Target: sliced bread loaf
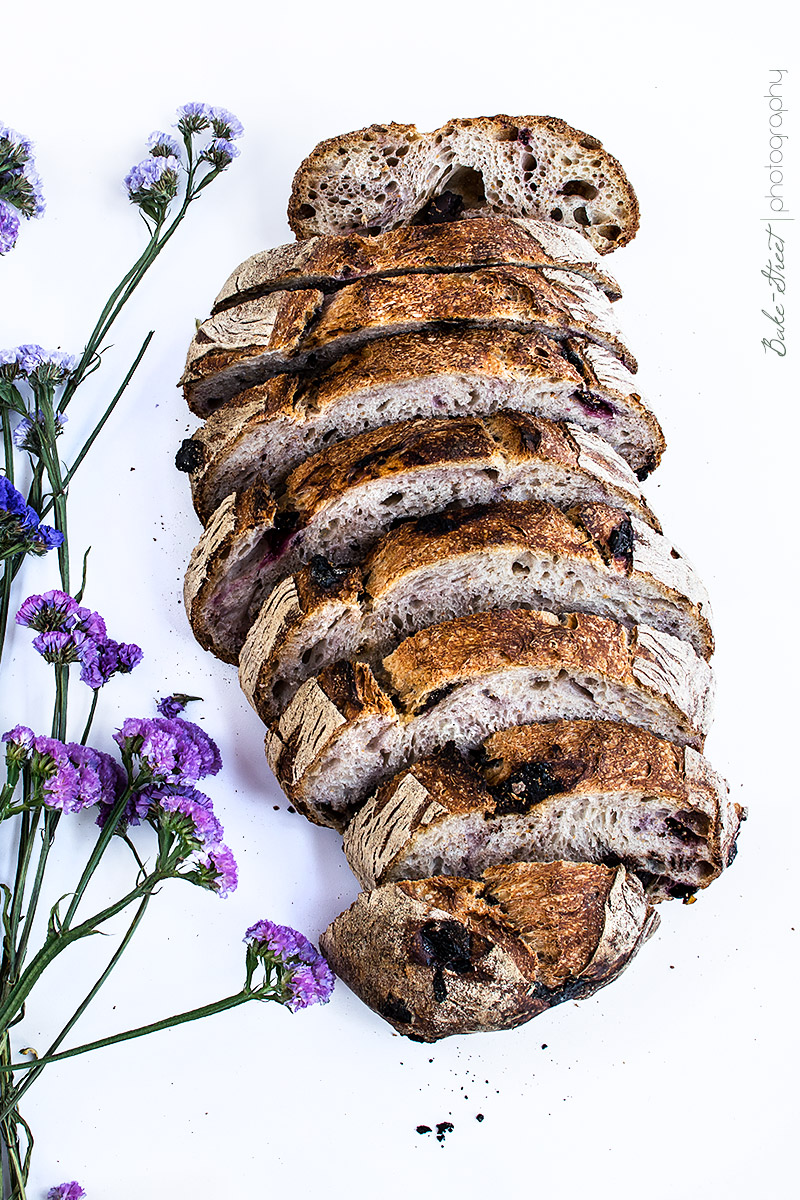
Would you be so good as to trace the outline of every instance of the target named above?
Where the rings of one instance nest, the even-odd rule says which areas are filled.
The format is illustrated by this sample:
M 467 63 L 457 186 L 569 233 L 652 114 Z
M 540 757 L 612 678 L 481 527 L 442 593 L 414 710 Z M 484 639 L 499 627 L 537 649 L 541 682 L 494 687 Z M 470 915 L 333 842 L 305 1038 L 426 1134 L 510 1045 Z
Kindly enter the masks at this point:
M 511 331 L 467 330 L 460 333 L 446 332 L 407 334 L 372 342 L 345 355 L 319 374 L 281 375 L 228 399 L 181 447 L 175 465 L 189 473 L 195 508 L 204 524 L 225 496 L 260 481 L 275 490 L 297 465 L 333 442 L 343 440 L 380 426 L 415 417 L 479 416 L 505 408 L 528 412 L 553 420 L 569 420 L 606 440 L 642 479 L 658 464 L 665 444 L 660 426 L 635 389 L 634 377 L 609 352 L 588 343 L 569 343 Z
M 743 810 L 731 801 L 724 780 L 691 747 L 680 747 L 633 726 L 608 722 L 559 720 L 507 729 L 492 736 L 475 754 L 477 766 L 469 765 L 451 749 L 421 760 L 389 781 L 358 811 L 344 833 L 344 849 L 352 869 L 365 889 L 396 880 L 444 874 L 478 878 L 486 868 L 505 862 L 562 860 L 621 864 L 638 875 L 651 901 L 688 896 L 715 880 L 732 859 Z
M 190 347 L 182 381 L 189 408 L 202 417 L 232 395 L 277 374 L 321 367 L 368 341 L 399 334 L 447 327 L 501 329 L 543 333 L 561 339 L 572 337 L 600 344 L 616 355 L 629 370 L 636 371 L 636 360 L 622 341 L 608 297 L 579 277 L 563 272 L 549 280 L 543 271 L 509 266 L 480 269 L 465 275 L 447 273 L 364 278 L 329 294 L 312 289 L 277 292 L 235 305 L 209 318 L 199 327 Z
M 415 223 L 445 220 L 466 213 L 545 217 L 583 234 L 601 255 L 631 241 L 638 227 L 638 202 L 622 168 L 596 138 L 549 116 L 499 116 L 453 120 L 431 133 L 421 133 L 411 124 L 378 125 L 323 141 L 307 156 L 295 175 L 288 213 L 290 226 L 298 237 L 358 230 L 371 234 Z
M 381 686 L 367 664 L 339 661 L 302 685 L 266 735 L 267 759 L 290 800 L 313 821 L 341 828 L 375 788 L 406 766 L 454 741 L 459 751 L 472 751 L 491 734 L 516 725 L 555 719 L 611 720 L 630 723 L 681 745 L 702 749 L 711 714 L 713 683 L 710 667 L 685 643 L 641 625 L 631 631 L 604 617 L 573 613 L 564 615 L 516 609 L 474 614 L 426 629 L 405 641 L 380 666 Z
M 366 276 L 473 270 L 480 267 L 507 265 L 568 270 L 593 282 L 613 301 L 621 297 L 619 285 L 600 264 L 600 257 L 583 236 L 550 220 L 494 217 L 490 218 L 406 227 L 373 236 L 353 231 L 341 236 L 314 237 L 260 252 L 236 267 L 219 293 L 212 310 L 214 314 L 237 303 L 276 291 L 312 287 L 327 292 Z
M 317 558 L 295 575 L 280 582 L 265 601 L 240 653 L 240 680 L 245 694 L 264 719 L 272 719 L 305 680 L 339 658 L 358 658 L 375 666 L 404 638 L 428 626 L 473 612 L 515 607 L 596 613 L 630 627 L 643 623 L 687 641 L 705 658 L 713 651 L 707 593 L 690 566 L 666 538 L 622 510 L 599 503 L 579 505 L 565 513 L 544 501 L 506 502 L 429 515 L 401 525 L 382 539 L 362 567 L 337 571 L 323 558 Z
M 337 567 L 361 559 L 393 524 L 433 511 L 500 500 L 541 498 L 561 506 L 600 500 L 621 506 L 644 521 L 654 522 L 632 471 L 604 442 L 580 427 L 504 411 L 482 418 L 433 419 L 401 422 L 335 444 L 304 462 L 291 474 L 277 497 L 258 486 L 228 497 L 217 510 L 194 551 L 187 571 L 184 593 L 187 611 L 199 642 L 226 661 L 236 662 L 247 631 L 274 584 L 320 554 Z
M 431 1042 L 446 1036 L 513 1028 L 560 1002 L 585 998 L 617 976 L 658 925 L 658 917 L 646 899 L 639 881 L 621 868 L 558 862 L 512 864 L 489 868 L 479 880 L 440 877 L 389 884 L 361 896 L 325 930 L 319 943 L 334 972 L 370 1007 L 399 1031 L 419 1041 Z

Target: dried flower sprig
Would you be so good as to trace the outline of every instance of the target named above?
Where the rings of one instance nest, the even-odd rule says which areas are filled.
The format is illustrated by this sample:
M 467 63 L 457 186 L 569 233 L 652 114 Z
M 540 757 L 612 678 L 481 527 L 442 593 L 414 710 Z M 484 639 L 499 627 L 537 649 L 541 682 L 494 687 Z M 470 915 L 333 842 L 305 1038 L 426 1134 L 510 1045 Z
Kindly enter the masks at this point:
M 286 927 L 261 920 L 246 931 L 245 985 L 233 995 L 170 1018 L 66 1050 L 60 1048 L 115 967 L 136 932 L 155 893 L 167 880 L 178 879 L 225 897 L 237 887 L 238 868 L 211 799 L 196 786 L 222 768 L 218 747 L 202 728 L 179 715 L 198 697 L 176 692 L 157 701 L 157 716 L 125 719 L 114 736 L 114 754 L 88 744 L 99 698 L 109 681 L 136 668 L 143 658 L 140 647 L 109 638 L 104 617 L 82 603 L 86 580 L 86 555 L 80 590 L 71 590 L 67 510 L 70 483 L 123 395 L 154 334 L 148 333 L 130 368 L 84 442 L 63 458 L 56 441 L 70 442 L 66 411 L 84 379 L 99 367 L 108 334 L 119 313 L 201 192 L 238 156 L 242 124 L 227 110 L 194 102 L 177 110 L 177 137 L 157 130 L 147 140 L 149 155 L 131 169 L 125 181 L 128 197 L 139 211 L 149 232 L 146 248 L 109 297 L 79 357 L 30 343 L 0 352 L 0 394 L 4 471 L 0 471 L 0 656 L 3 647 L 14 582 L 28 556 L 57 550 L 60 587 L 25 598 L 16 612 L 17 624 L 33 632 L 32 646 L 53 669 L 54 699 L 51 729 L 47 736 L 19 723 L 4 734 L 6 781 L 0 792 L 0 822 L 15 822 L 17 861 L 13 880 L 0 884 L 4 933 L 0 963 L 0 1149 L 2 1153 L 4 1200 L 23 1200 L 34 1139 L 19 1111 L 20 1100 L 49 1063 L 220 1012 L 252 1000 L 274 1001 L 294 1012 L 329 999 L 334 980 L 328 966 L 306 937 Z M 60 955 L 126 910 L 134 915 L 105 968 L 42 1056 L 13 1062 L 10 1033 L 38 981 Z M 28 141 L 0 125 L 0 253 L 14 245 L 21 217 L 41 216 L 43 201 Z M 59 823 L 87 810 L 96 812 L 96 839 L 71 893 L 50 905 L 45 938 L 39 948 L 28 950 L 45 893 L 47 867 Z M 87 914 L 87 890 L 114 839 L 130 848 L 136 875 L 123 895 L 100 911 Z M 70 738 L 69 686 L 74 667 L 93 694 L 80 740 Z M 75 1180 L 50 1189 L 49 1200 L 79 1200 L 85 1190 Z M 28 483 L 21 491 L 18 475 L 24 471 Z M 54 526 L 43 523 L 52 510 Z

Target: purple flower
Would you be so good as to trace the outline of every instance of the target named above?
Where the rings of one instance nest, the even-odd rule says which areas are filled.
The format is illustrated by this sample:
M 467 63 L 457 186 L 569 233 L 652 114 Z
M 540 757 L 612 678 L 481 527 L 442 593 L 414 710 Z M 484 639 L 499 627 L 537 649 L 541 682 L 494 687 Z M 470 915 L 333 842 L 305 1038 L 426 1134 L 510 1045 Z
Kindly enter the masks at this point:
M 182 134 L 187 135 L 201 131 L 209 127 L 211 112 L 210 106 L 200 102 L 190 102 L 178 108 L 177 112 L 178 116 L 177 127 Z
M 40 595 L 32 595 L 25 600 L 16 614 L 16 623 L 44 632 L 58 630 L 66 630 L 72 627 L 73 619 L 78 611 L 78 604 L 69 594 L 59 590 L 52 590 Z
M 40 524 L 38 515 L 33 508 L 27 505 L 24 498 L 5 476 L 0 476 L 0 558 L 19 553 L 27 553 L 42 554 L 63 542 L 63 535 L 50 527 Z
M 202 848 L 212 849 L 222 845 L 223 827 L 212 811 L 210 798 L 187 789 L 186 793 L 166 790 L 152 794 L 153 803 L 148 813 L 149 820 L 176 834 L 194 850 Z
M 174 694 L 161 698 L 156 701 L 156 709 L 163 716 L 169 719 L 176 717 L 185 709 L 186 705 L 190 702 L 201 700 L 202 698 L 198 696 L 192 696 L 181 693 L 174 693 Z
M 16 243 L 20 226 L 20 220 L 14 208 L 4 200 L 0 198 L 0 255 L 6 254 L 13 249 Z
M 201 160 L 207 161 L 219 169 L 223 169 L 229 165 L 235 157 L 239 156 L 240 152 L 233 142 L 222 138 L 216 138 L 209 143 L 200 156 Z
M 92 643 L 92 648 L 81 659 L 82 663 L 81 680 L 94 689 L 101 687 L 116 673 L 129 673 L 144 658 L 140 648 L 133 644 L 119 643 L 109 638 L 105 638 L 101 641 Z
M 31 645 L 42 655 L 46 662 L 59 665 L 66 665 L 80 661 L 82 651 L 86 641 L 85 635 L 75 630 L 52 630 L 38 634 Z
M 209 882 L 204 885 L 216 891 L 221 898 L 225 898 L 236 889 L 238 882 L 238 868 L 232 852 L 226 845 L 222 844 L 211 850 L 206 857 L 199 862 L 199 872 L 208 876 Z
M 263 920 L 248 928 L 244 939 L 250 951 L 265 961 L 268 966 L 278 966 L 283 974 L 281 979 L 284 989 L 284 1002 L 291 1011 L 297 1011 L 315 1003 L 326 1003 L 330 998 L 334 985 L 334 977 L 327 963 L 310 941 L 302 934 L 290 927 L 278 925 L 268 920 Z
M 47 1200 L 82 1200 L 86 1195 L 85 1190 L 81 1187 L 77 1181 L 69 1181 L 56 1186 L 50 1189 L 47 1194 Z
M 113 805 L 126 782 L 125 774 L 115 760 L 103 752 L 74 743 L 65 744 L 51 737 L 35 737 L 32 745 L 36 755 L 32 763 L 32 773 L 44 779 L 43 799 L 48 806 L 64 812 L 76 812 L 96 804 Z
M 114 737 L 123 752 L 140 759 L 143 769 L 156 780 L 170 784 L 193 784 L 206 775 L 215 774 L 221 769 L 221 760 L 218 749 L 212 739 L 198 726 L 178 718 L 128 718 Z
M 19 764 L 26 760 L 33 746 L 34 738 L 33 730 L 25 726 L 19 725 L 2 735 L 2 740 L 6 745 L 6 757 L 7 765 Z
M 215 136 L 221 139 L 232 140 L 242 136 L 244 132 L 243 126 L 236 116 L 226 109 L 219 107 L 212 107 L 209 114 Z
M 13 440 L 16 445 L 38 455 L 40 447 L 39 436 L 36 430 L 43 429 L 44 423 L 42 415 L 23 416 L 13 431 Z M 56 438 L 60 435 L 68 418 L 63 414 L 57 414 L 54 421 Z
M 179 161 L 181 157 L 181 147 L 177 140 L 169 134 L 164 132 L 156 131 L 149 135 L 146 143 L 151 155 L 155 157 L 173 157 Z
M 161 155 L 145 159 L 133 167 L 124 180 L 131 201 L 139 207 L 143 213 L 155 220 L 163 220 L 170 202 L 177 195 L 180 161 L 173 155 Z

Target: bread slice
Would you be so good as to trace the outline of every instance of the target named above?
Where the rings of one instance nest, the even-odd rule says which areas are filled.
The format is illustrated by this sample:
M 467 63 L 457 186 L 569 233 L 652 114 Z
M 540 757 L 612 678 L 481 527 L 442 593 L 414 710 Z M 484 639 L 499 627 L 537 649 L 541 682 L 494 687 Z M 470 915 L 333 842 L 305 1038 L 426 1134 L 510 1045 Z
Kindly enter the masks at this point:
M 630 371 L 636 371 L 636 360 L 623 343 L 607 296 L 579 277 L 553 271 L 549 280 L 541 270 L 503 266 L 476 270 L 466 275 L 446 273 L 364 278 L 329 294 L 313 289 L 277 292 L 235 305 L 212 316 L 199 327 L 189 349 L 182 382 L 188 405 L 197 415 L 204 416 L 235 393 L 277 374 L 321 367 L 365 342 L 398 334 L 442 328 L 506 329 L 545 334 L 561 339 L 572 337 L 606 346 Z
M 660 426 L 635 389 L 634 377 L 608 352 L 587 343 L 571 343 L 510 331 L 466 330 L 460 333 L 446 332 L 407 334 L 372 342 L 345 355 L 319 374 L 281 375 L 228 399 L 180 448 L 175 465 L 189 473 L 195 509 L 205 524 L 226 495 L 258 482 L 277 489 L 294 468 L 327 445 L 384 425 L 416 417 L 479 416 L 507 408 L 555 420 L 569 420 L 607 441 L 642 480 L 658 464 L 665 444 Z
M 487 867 L 506 862 L 563 860 L 623 865 L 640 878 L 651 901 L 689 897 L 715 880 L 734 857 L 742 810 L 730 800 L 726 784 L 701 755 L 629 725 L 605 721 L 555 721 L 513 728 L 494 734 L 476 753 L 473 767 L 451 749 L 421 760 L 383 785 L 354 816 L 344 834 L 344 851 L 354 872 L 365 889 L 401 879 L 419 879 L 442 874 L 478 878 Z
M 666 538 L 622 510 L 600 503 L 579 505 L 565 513 L 544 501 L 506 502 L 431 515 L 405 523 L 384 536 L 362 567 L 337 571 L 321 556 L 277 586 L 265 601 L 239 655 L 240 681 L 249 700 L 264 719 L 272 719 L 305 680 L 339 658 L 358 658 L 375 666 L 404 638 L 436 623 L 474 612 L 516 607 L 593 613 L 610 617 L 627 627 L 643 623 L 689 642 L 698 654 L 709 657 L 713 649 L 707 593 L 690 566 Z
M 606 618 L 584 614 L 561 614 L 516 609 L 474 614 L 435 626 L 406 639 L 381 665 L 378 678 L 366 664 L 340 660 L 303 684 L 266 734 L 267 760 L 292 803 L 313 821 L 341 829 L 372 791 L 400 770 L 452 742 L 464 753 L 473 750 L 491 734 L 516 725 L 555 719 L 610 720 L 632 724 L 678 744 L 701 750 L 710 720 L 713 684 L 710 666 L 684 642 L 641 625 L 631 631 Z
M 333 445 L 304 462 L 289 477 L 282 492 L 276 497 L 258 485 L 238 495 L 231 495 L 219 506 L 193 553 L 186 576 L 184 593 L 188 615 L 200 643 L 226 661 L 235 662 L 249 627 L 273 585 L 319 554 L 337 566 L 360 560 L 394 523 L 432 511 L 500 500 L 542 498 L 561 506 L 600 500 L 616 504 L 646 521 L 654 522 L 631 470 L 606 444 L 578 426 L 552 423 L 526 414 L 502 412 L 482 418 L 432 419 L 400 422 Z
M 546 217 L 582 234 L 601 255 L 628 243 L 638 230 L 638 202 L 622 168 L 596 138 L 549 116 L 499 116 L 452 120 L 432 133 L 421 133 L 411 124 L 378 125 L 323 141 L 307 156 L 295 175 L 288 213 L 290 226 L 298 237 L 358 230 L 371 234 L 405 225 L 440 220 L 466 213 Z
M 585 998 L 617 976 L 658 925 L 658 916 L 645 898 L 640 882 L 622 868 L 556 862 L 511 864 L 489 868 L 479 880 L 440 877 L 388 884 L 360 897 L 324 931 L 319 944 L 334 972 L 371 1008 L 402 1033 L 418 1041 L 432 1042 L 446 1036 L 513 1028 L 560 1002 Z
M 314 237 L 257 253 L 235 269 L 219 293 L 212 309 L 213 313 L 273 291 L 314 288 L 327 293 L 363 277 L 452 271 L 461 272 L 483 267 L 506 265 L 567 270 L 592 282 L 613 301 L 621 297 L 619 285 L 600 264 L 601 258 L 585 238 L 550 219 L 516 219 L 493 216 L 489 218 L 400 228 L 374 237 L 353 231 L 344 235 Z

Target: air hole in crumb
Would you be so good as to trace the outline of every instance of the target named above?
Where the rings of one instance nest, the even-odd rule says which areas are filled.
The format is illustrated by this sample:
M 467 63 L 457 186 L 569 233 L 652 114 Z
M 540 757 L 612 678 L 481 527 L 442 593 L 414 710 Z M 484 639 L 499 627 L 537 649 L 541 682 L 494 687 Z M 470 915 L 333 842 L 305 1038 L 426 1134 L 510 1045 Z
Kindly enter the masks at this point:
M 396 505 L 403 497 L 404 493 L 400 492 L 393 492 L 382 500 L 382 504 L 389 506 Z
M 555 221 L 561 221 L 563 218 L 563 211 L 559 208 L 554 208 L 550 214 L 551 218 Z

